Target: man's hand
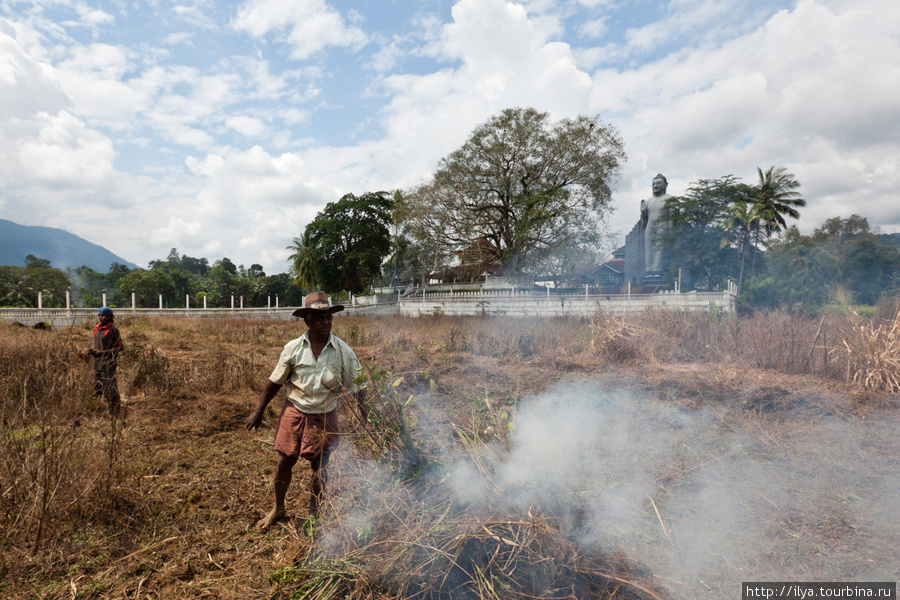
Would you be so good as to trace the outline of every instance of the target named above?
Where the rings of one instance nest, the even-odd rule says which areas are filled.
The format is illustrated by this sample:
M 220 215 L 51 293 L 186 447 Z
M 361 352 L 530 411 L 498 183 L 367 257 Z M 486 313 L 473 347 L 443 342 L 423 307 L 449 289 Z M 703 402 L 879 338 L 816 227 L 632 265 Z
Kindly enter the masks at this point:
M 247 418 L 245 424 L 248 431 L 250 431 L 258 428 L 262 421 L 264 410 L 254 409 Z
M 258 428 L 260 426 L 266 408 L 271 400 L 278 392 L 282 386 L 267 380 L 266 387 L 259 398 L 255 407 L 246 420 L 245 424 L 248 431 Z

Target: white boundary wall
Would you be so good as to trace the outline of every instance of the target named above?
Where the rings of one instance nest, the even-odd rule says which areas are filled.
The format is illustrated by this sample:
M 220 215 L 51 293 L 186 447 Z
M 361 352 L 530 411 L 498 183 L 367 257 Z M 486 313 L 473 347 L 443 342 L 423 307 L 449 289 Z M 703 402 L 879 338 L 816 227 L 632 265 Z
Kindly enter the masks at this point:
M 734 313 L 736 296 L 731 291 L 710 293 L 693 293 L 665 292 L 649 295 L 586 295 L 544 296 L 504 294 L 464 295 L 437 294 L 413 299 L 405 299 L 400 302 L 400 315 L 414 317 L 437 314 L 452 315 L 481 315 L 527 317 L 589 316 L 601 312 L 618 315 L 655 308 L 685 312 L 709 312 L 712 307 L 721 313 Z
M 736 296 L 732 291 L 695 293 L 664 292 L 650 295 L 541 295 L 495 291 L 486 291 L 482 293 L 429 293 L 424 296 L 404 298 L 398 301 L 366 305 L 349 305 L 335 316 L 400 316 L 415 317 L 432 315 L 538 317 L 587 316 L 600 312 L 616 315 L 656 308 L 686 312 L 709 312 L 712 307 L 721 313 L 734 313 Z M 146 309 L 117 308 L 115 312 L 117 318 L 155 316 L 213 318 L 293 319 L 292 313 L 295 307 L 274 308 Z M 77 308 L 63 309 L 0 309 L 0 321 L 15 322 L 29 326 L 46 321 L 56 327 L 74 323 L 96 322 L 96 309 Z

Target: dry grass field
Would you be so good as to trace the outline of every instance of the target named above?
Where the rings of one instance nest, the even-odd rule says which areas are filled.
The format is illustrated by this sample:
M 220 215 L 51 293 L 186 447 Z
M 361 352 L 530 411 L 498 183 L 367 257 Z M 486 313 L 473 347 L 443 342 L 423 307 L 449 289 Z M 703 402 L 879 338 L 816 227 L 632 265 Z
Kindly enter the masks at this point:
M 848 314 L 811 320 L 780 313 L 741 318 L 650 312 L 625 319 L 383 318 L 337 317 L 334 332 L 353 346 L 365 364 L 373 407 L 367 424 L 345 404 L 342 445 L 333 458 L 328 504 L 315 531 L 305 526 L 306 469 L 299 469 L 288 497 L 289 518 L 263 533 L 252 526 L 270 508 L 275 400 L 262 429 L 248 433 L 243 424 L 284 343 L 303 332 L 303 322 L 182 319 L 118 320 L 126 347 L 120 358 L 119 383 L 128 409 L 114 421 L 91 393 L 91 365 L 80 356 L 91 338 L 89 325 L 46 331 L 0 325 L 0 597 L 14 599 L 350 598 L 359 599 L 541 598 L 706 599 L 739 598 L 741 581 L 896 581 L 900 572 L 900 443 L 898 432 L 898 320 L 887 308 L 872 322 Z

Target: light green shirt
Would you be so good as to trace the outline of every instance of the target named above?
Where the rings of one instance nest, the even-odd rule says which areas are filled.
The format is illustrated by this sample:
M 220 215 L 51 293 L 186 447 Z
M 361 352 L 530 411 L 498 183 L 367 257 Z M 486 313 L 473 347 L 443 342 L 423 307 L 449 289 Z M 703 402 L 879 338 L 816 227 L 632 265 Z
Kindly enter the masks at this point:
M 353 381 L 361 372 L 362 368 L 353 350 L 344 342 L 332 334 L 317 358 L 313 354 L 307 332 L 302 336 L 287 343 L 284 348 L 277 364 L 269 379 L 274 383 L 284 385 L 287 397 L 294 406 L 302 412 L 310 414 L 320 414 L 332 411 L 337 407 L 341 395 L 347 392 L 355 393 L 360 388 Z

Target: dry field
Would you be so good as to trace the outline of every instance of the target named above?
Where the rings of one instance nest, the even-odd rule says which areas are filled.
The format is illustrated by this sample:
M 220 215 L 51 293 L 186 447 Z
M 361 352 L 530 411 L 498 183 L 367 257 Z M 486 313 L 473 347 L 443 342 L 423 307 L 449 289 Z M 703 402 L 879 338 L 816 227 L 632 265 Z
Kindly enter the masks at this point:
M 0 324 L 0 597 L 14 599 L 350 598 L 359 599 L 541 598 L 706 599 L 739 598 L 741 581 L 896 581 L 900 570 L 900 440 L 898 436 L 898 322 L 892 310 L 870 322 L 847 316 L 809 320 L 780 313 L 740 319 L 652 312 L 623 319 L 383 318 L 338 317 L 334 332 L 354 347 L 366 366 L 374 409 L 366 424 L 350 408 L 341 414 L 344 439 L 332 462 L 329 503 L 315 532 L 305 526 L 306 470 L 300 468 L 288 497 L 290 518 L 263 533 L 252 526 L 271 506 L 273 408 L 260 431 L 248 432 L 242 425 L 284 343 L 304 330 L 301 321 L 120 319 L 126 349 L 120 359 L 119 384 L 128 405 L 123 418 L 112 420 L 91 393 L 91 366 L 80 356 L 91 338 L 88 325 L 46 332 Z

